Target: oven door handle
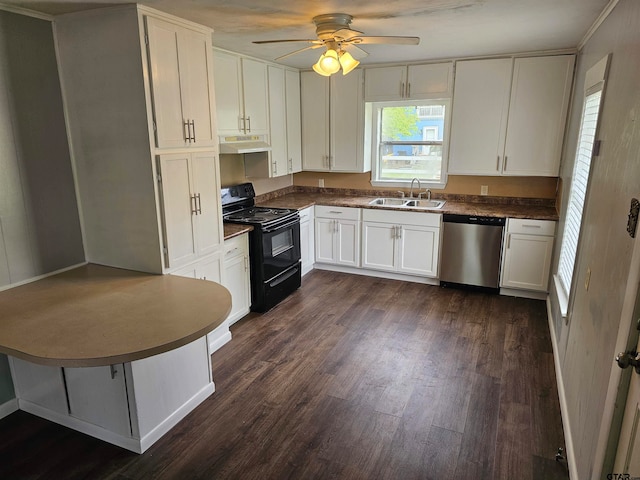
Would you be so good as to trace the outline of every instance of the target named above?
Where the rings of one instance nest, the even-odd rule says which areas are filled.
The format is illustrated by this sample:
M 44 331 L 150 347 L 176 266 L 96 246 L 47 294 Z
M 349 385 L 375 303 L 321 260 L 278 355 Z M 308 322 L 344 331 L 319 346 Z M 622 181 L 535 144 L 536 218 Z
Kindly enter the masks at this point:
M 297 273 L 299 268 L 297 264 L 295 266 L 284 272 L 283 272 L 278 276 L 273 279 L 269 282 L 269 287 L 274 287 L 278 285 Z
M 277 231 L 286 229 L 300 223 L 300 221 L 299 217 L 296 217 L 293 221 L 286 223 L 282 225 L 279 225 L 272 228 L 264 228 L 263 231 L 265 233 L 272 233 Z

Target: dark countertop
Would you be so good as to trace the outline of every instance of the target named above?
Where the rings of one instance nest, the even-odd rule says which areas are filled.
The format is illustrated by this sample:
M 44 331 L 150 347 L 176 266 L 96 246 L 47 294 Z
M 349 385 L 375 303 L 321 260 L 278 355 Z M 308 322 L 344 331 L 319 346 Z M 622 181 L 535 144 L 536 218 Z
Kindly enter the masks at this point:
M 294 192 L 257 203 L 261 206 L 302 209 L 315 205 L 337 206 L 359 208 L 438 213 L 485 216 L 490 217 L 516 218 L 557 221 L 559 216 L 554 206 L 529 204 L 525 201 L 515 200 L 508 203 L 479 203 L 456 200 L 446 200 L 445 204 L 441 209 L 431 210 L 404 207 L 374 206 L 367 204 L 376 197 L 370 196 L 353 196 L 337 194 Z
M 245 224 L 238 224 L 228 223 L 224 222 L 224 241 L 243 234 L 253 230 L 253 226 Z

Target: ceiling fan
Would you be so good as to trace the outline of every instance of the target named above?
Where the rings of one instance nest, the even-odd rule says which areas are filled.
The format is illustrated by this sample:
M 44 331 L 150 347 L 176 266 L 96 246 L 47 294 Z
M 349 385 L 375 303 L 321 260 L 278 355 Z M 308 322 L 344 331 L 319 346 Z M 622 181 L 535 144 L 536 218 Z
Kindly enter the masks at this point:
M 310 45 L 276 58 L 277 61 L 311 49 L 327 48 L 313 68 L 315 72 L 328 77 L 342 68 L 344 76 L 361 63 L 350 54 L 349 50 L 361 57 L 369 54 L 358 45 L 376 44 L 417 45 L 420 41 L 419 37 L 401 36 L 366 36 L 360 31 L 349 28 L 354 17 L 343 13 L 322 14 L 312 18 L 316 28 L 317 39 L 293 39 L 253 41 L 257 44 L 304 42 Z

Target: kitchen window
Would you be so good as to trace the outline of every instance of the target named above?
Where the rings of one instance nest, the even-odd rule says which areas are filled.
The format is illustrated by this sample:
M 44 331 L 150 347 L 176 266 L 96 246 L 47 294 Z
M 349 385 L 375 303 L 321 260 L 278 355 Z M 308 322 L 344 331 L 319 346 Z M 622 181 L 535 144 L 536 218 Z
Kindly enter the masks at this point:
M 415 101 L 413 102 L 377 102 L 368 105 L 371 135 L 372 173 L 372 185 L 406 187 L 413 178 L 418 178 L 425 187 L 436 188 L 443 188 L 446 183 L 446 166 L 450 103 L 449 99 Z

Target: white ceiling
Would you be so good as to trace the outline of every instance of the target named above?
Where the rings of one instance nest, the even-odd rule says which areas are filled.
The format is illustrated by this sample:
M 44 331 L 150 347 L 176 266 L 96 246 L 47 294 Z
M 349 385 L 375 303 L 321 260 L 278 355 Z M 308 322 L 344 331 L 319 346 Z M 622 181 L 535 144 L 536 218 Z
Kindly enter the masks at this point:
M 252 40 L 299 38 L 315 38 L 314 16 L 325 13 L 348 13 L 354 17 L 351 27 L 370 35 L 405 35 L 421 37 L 420 45 L 413 46 L 366 45 L 369 56 L 361 60 L 363 64 L 413 61 L 575 48 L 610 0 L 344 0 L 340 2 L 329 0 L 321 2 L 309 0 L 147 0 L 142 2 L 146 5 L 214 28 L 213 44 L 219 47 L 269 60 L 305 46 L 301 43 L 270 45 L 253 45 Z M 0 0 L 4 4 L 17 6 L 52 15 L 120 3 L 131 3 L 126 1 L 72 0 Z M 294 67 L 307 68 L 314 63 L 319 55 L 317 49 L 289 57 L 281 62 Z

